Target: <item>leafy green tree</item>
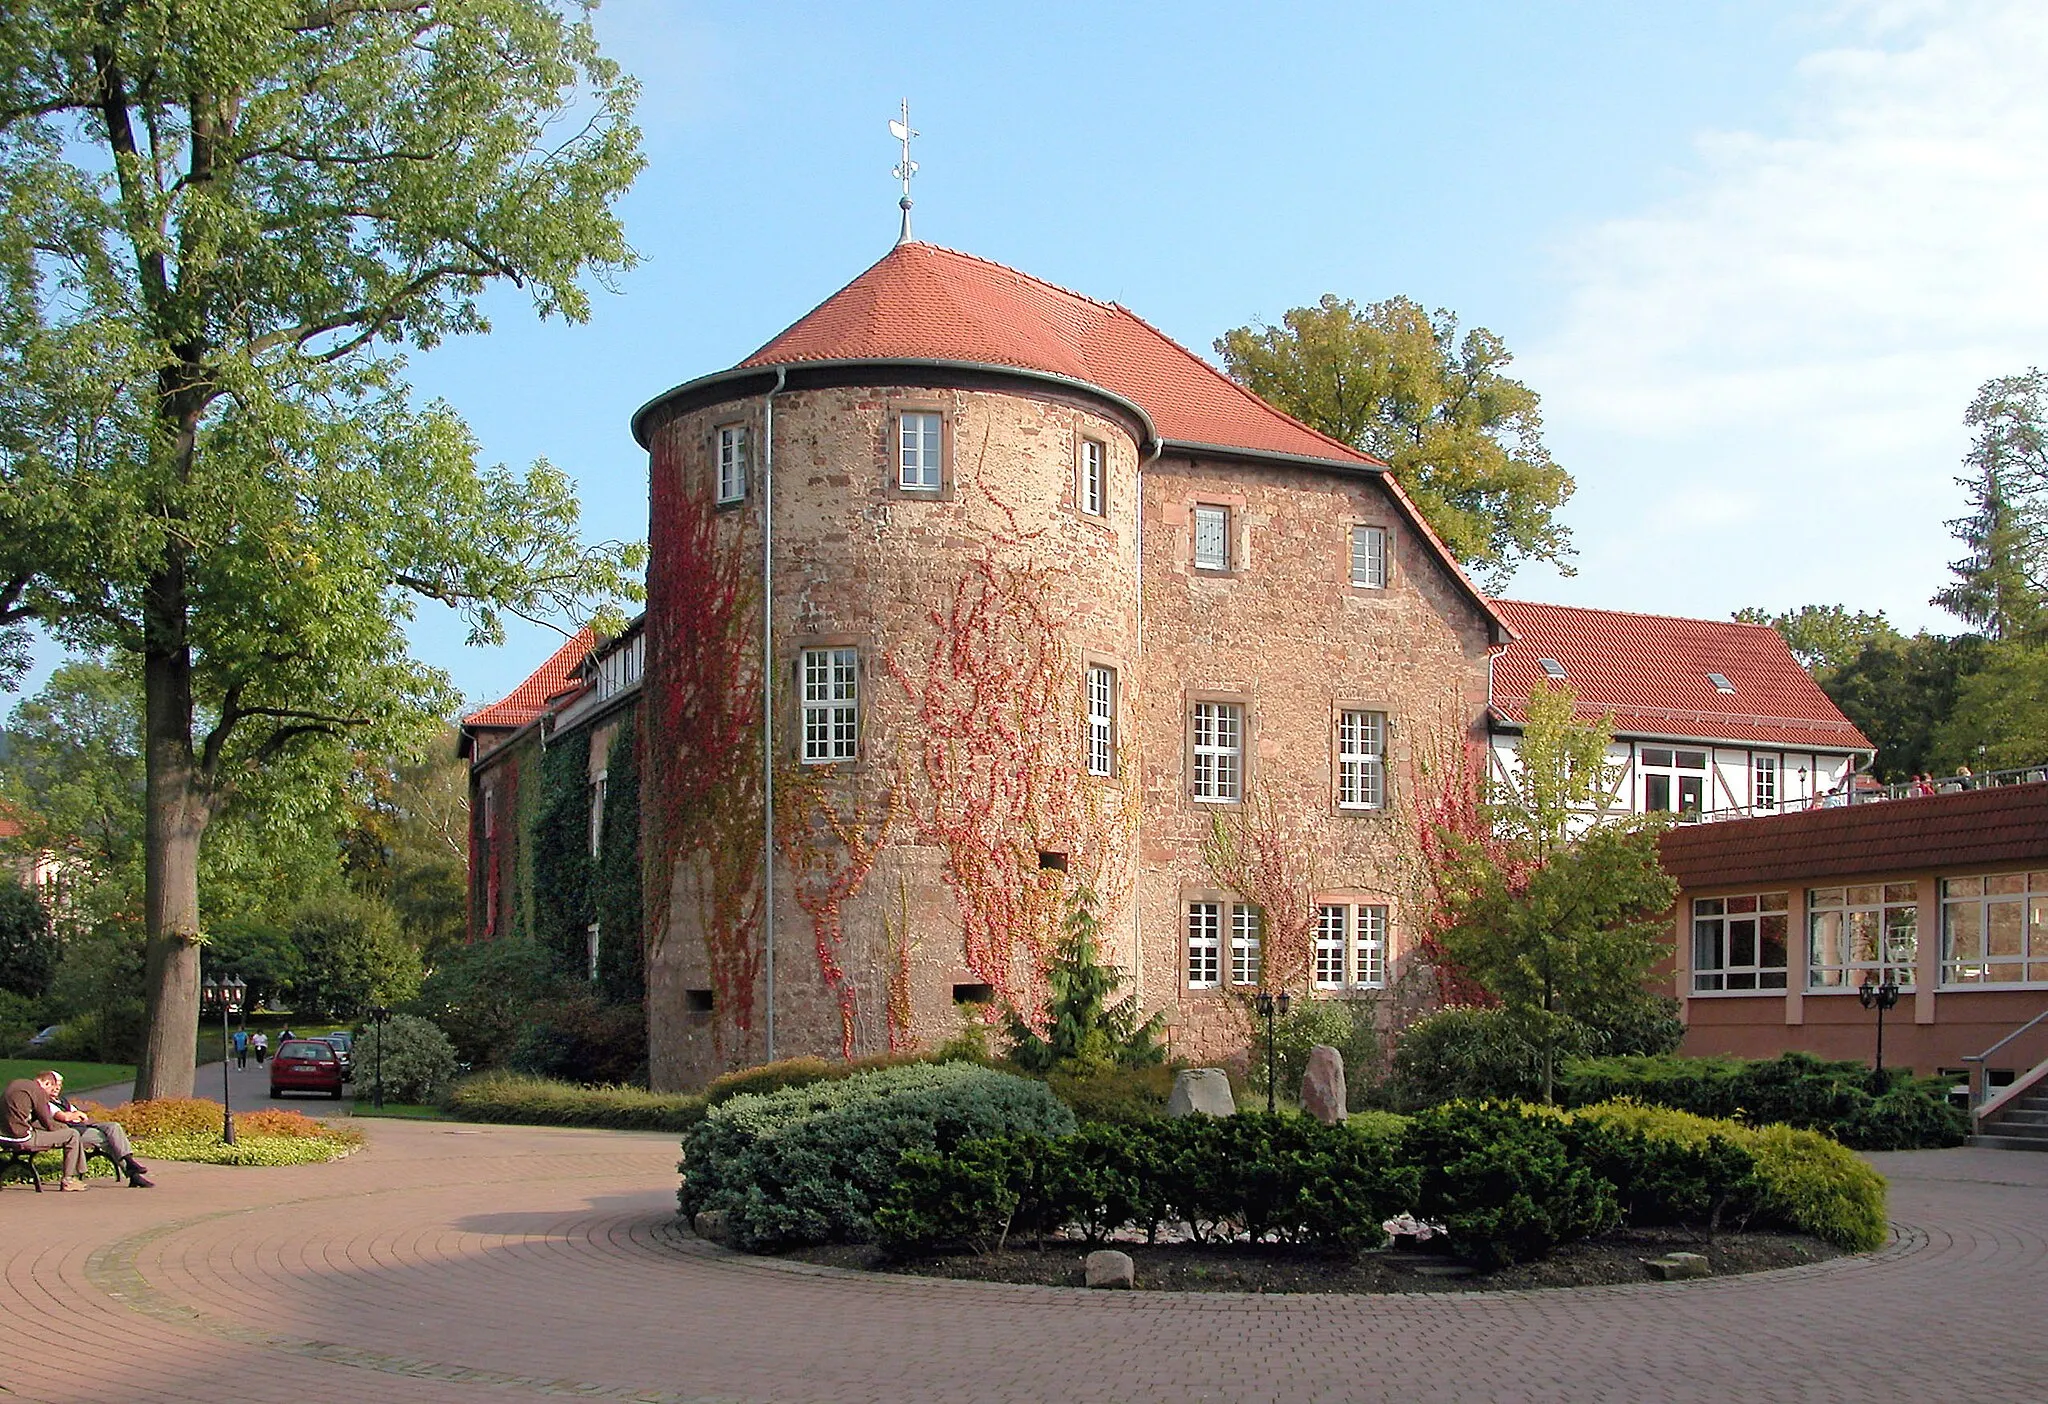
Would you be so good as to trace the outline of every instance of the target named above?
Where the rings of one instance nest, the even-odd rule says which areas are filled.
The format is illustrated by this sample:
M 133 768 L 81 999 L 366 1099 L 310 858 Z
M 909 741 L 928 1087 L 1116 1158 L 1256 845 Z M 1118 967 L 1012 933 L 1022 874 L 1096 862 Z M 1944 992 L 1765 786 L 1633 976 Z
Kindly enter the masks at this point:
M 10 878 L 0 878 L 0 990 L 28 997 L 40 997 L 49 990 L 57 965 L 57 944 L 48 913 L 37 894 Z
M 1965 764 L 1975 769 L 2035 766 L 2048 759 L 2048 644 L 2011 641 L 1981 646 L 1979 666 L 1957 680 L 1951 710 L 1937 721 L 1931 743 L 1932 763 L 1926 769 L 1952 774 Z
M 251 1008 L 276 1003 L 298 984 L 304 972 L 303 960 L 289 930 L 281 926 L 250 918 L 223 922 L 210 931 L 202 955 L 202 974 L 218 976 L 238 976 L 246 983 Z
M 1922 772 L 1946 770 L 1943 737 L 1967 680 L 1985 663 L 1987 643 L 1975 635 L 1948 637 L 1923 632 L 1909 638 L 1869 643 L 1847 664 L 1822 682 L 1823 688 L 1844 714 L 1878 746 L 1872 771 L 1887 781 L 1898 782 Z
M 1825 687 L 1829 678 L 1854 661 L 1869 644 L 1897 644 L 1904 639 L 1881 612 L 1850 611 L 1843 605 L 1810 605 L 1775 614 L 1758 608 L 1745 608 L 1732 615 L 1737 622 L 1764 625 L 1777 629 L 1798 661 Z
M 1160 1062 L 1164 1053 L 1157 1040 L 1165 1019 L 1163 1012 L 1143 1019 L 1136 994 L 1112 1001 L 1123 980 L 1120 970 L 1101 961 L 1101 933 L 1094 894 L 1078 885 L 1069 894 L 1062 934 L 1048 971 L 1047 1033 L 1041 1035 L 1014 1010 L 1009 1015 L 1012 1060 L 1027 1071 L 1083 1074 L 1113 1066 L 1137 1067 Z
M 1256 324 L 1227 331 L 1214 345 L 1229 373 L 1253 392 L 1307 424 L 1391 464 L 1395 478 L 1451 552 L 1489 588 L 1499 588 L 1522 560 L 1543 561 L 1570 575 L 1571 539 L 1555 515 L 1574 490 L 1573 479 L 1552 458 L 1543 441 L 1539 395 L 1503 372 L 1512 359 L 1501 337 L 1481 327 L 1460 335 L 1457 316 L 1441 309 L 1432 317 L 1417 303 L 1399 296 L 1362 307 L 1332 294 L 1286 313 L 1279 327 Z
M 457 734 L 449 727 L 420 759 L 357 757 L 362 796 L 354 806 L 343 846 L 344 866 L 354 887 L 391 904 L 408 939 L 430 956 L 464 941 L 467 888 L 468 767 L 456 752 Z
M 1594 824 L 1575 836 L 1574 815 L 1607 790 L 1603 764 L 1608 726 L 1576 721 L 1569 688 L 1539 688 L 1532 694 L 1523 735 L 1518 789 L 1489 804 L 1492 838 L 1486 845 L 1445 834 L 1453 850 L 1449 904 L 1451 923 L 1441 936 L 1445 951 L 1529 1028 L 1541 1047 L 1544 1097 L 1550 1099 L 1560 1018 L 1585 1022 L 1615 1017 L 1641 1004 L 1648 972 L 1669 946 L 1667 915 L 1678 889 L 1661 867 L 1656 840 L 1663 824 L 1659 816 L 1637 816 Z
M 571 615 L 632 593 L 638 548 L 581 545 L 569 478 L 543 462 L 524 474 L 478 466 L 475 440 L 447 404 L 413 405 L 396 348 L 489 329 L 481 300 L 494 283 L 524 289 L 539 315 L 587 316 L 586 274 L 602 278 L 634 261 L 612 207 L 641 167 L 631 82 L 598 52 L 587 13 L 564 0 L 437 0 L 436 4 L 271 0 L 16 0 L 0 19 L 0 333 L 0 627 L 33 620 L 71 647 L 112 650 L 139 673 L 143 703 L 148 1027 L 136 1095 L 185 1095 L 191 1088 L 198 981 L 200 847 L 212 823 L 261 776 L 290 778 L 272 798 L 274 823 L 335 789 L 352 748 L 393 755 L 422 745 L 456 701 L 444 675 L 407 657 L 402 626 L 421 598 L 463 610 L 478 642 L 501 638 L 503 617 Z
M 342 891 L 307 901 L 294 916 L 288 932 L 301 964 L 290 991 L 294 1011 L 304 1016 L 353 1018 L 374 1004 L 402 1004 L 416 996 L 422 978 L 418 951 L 402 937 L 395 915 L 386 904 Z

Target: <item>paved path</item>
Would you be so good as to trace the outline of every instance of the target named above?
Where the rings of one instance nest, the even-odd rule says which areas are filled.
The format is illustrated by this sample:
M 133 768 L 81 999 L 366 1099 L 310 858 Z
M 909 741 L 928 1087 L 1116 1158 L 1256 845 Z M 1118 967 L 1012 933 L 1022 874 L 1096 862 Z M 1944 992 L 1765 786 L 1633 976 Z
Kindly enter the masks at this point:
M 290 1093 L 274 1100 L 269 1093 L 269 1067 L 249 1058 L 246 1068 L 234 1068 L 230 1059 L 227 1089 L 236 1112 L 273 1107 L 304 1111 L 312 1115 L 332 1115 L 348 1105 L 358 1092 L 368 1100 L 368 1081 L 346 1083 L 343 1102 L 338 1105 L 323 1093 Z M 193 1096 L 220 1102 L 223 1094 L 222 1063 L 209 1063 L 195 1068 Z M 133 1085 L 131 1081 L 94 1089 L 71 1087 L 66 1089 L 71 1096 L 88 1098 L 103 1105 L 114 1106 L 131 1098 Z
M 2018 1401 L 2048 1399 L 2048 1157 L 1969 1149 L 1876 1157 L 1894 1184 L 1895 1245 L 1878 1255 L 1745 1278 L 1582 1291 L 1374 1298 L 1129 1294 L 875 1278 L 739 1258 L 672 1232 L 674 1140 L 662 1136 L 372 1121 L 366 1150 L 335 1164 L 256 1171 L 166 1165 L 154 1192 L 103 1186 L 78 1195 L 0 1192 L 0 1398 L 45 1401 L 514 1401 L 560 1397 L 653 1401 L 1010 1401 L 1495 1400 Z M 67 1375 L 50 1363 L 63 1350 L 86 1365 Z

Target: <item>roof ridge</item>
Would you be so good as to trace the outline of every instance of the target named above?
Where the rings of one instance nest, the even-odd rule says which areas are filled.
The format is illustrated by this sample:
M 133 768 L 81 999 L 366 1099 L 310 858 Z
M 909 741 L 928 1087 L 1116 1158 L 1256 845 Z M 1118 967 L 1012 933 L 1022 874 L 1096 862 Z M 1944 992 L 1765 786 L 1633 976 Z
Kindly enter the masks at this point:
M 1513 599 L 1496 595 L 1494 602 L 1505 606 L 1570 611 L 1578 613 L 1601 614 L 1630 618 L 1661 620 L 1735 628 L 1758 629 L 1775 632 L 1774 626 L 1732 619 L 1724 620 L 1697 616 L 1617 609 L 1606 607 L 1562 604 L 1547 602 Z

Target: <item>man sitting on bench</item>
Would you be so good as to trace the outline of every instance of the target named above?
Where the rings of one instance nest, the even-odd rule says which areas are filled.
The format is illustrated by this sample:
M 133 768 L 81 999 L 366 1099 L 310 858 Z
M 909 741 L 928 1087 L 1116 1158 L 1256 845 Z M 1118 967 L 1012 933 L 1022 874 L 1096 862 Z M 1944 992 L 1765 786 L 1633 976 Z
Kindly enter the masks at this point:
M 82 1191 L 85 1187 L 83 1134 L 77 1127 L 57 1119 L 43 1080 L 23 1078 L 8 1083 L 0 1096 L 0 1144 L 30 1150 L 61 1149 L 63 1153 L 62 1178 L 58 1188 L 63 1191 Z
M 92 1120 L 86 1113 L 75 1108 L 62 1092 L 63 1076 L 53 1069 L 39 1075 L 38 1079 L 51 1101 L 53 1119 L 74 1127 L 80 1132 L 86 1154 L 100 1154 L 109 1160 L 120 1174 L 127 1176 L 130 1187 L 151 1188 L 155 1185 L 147 1176 L 147 1167 L 135 1158 L 124 1128 L 117 1122 Z

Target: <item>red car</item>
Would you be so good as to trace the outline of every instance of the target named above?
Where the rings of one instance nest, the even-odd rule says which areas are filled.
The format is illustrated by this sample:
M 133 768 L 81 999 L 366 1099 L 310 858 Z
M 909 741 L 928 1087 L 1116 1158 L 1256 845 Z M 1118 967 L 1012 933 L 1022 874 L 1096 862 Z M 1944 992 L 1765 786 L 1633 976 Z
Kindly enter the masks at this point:
M 339 1099 L 343 1096 L 344 1070 L 336 1049 L 326 1041 L 310 1039 L 293 1039 L 280 1044 L 270 1064 L 270 1096 L 276 1098 L 287 1092 L 324 1092 L 332 1098 Z

